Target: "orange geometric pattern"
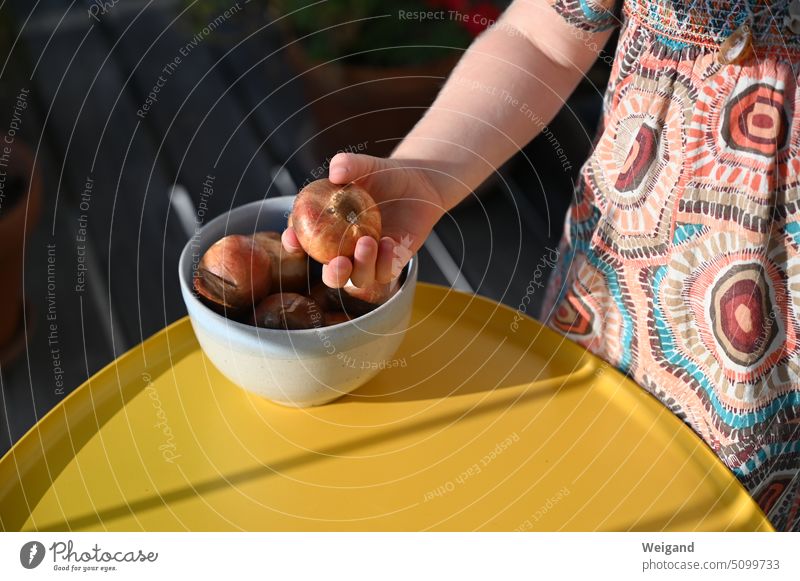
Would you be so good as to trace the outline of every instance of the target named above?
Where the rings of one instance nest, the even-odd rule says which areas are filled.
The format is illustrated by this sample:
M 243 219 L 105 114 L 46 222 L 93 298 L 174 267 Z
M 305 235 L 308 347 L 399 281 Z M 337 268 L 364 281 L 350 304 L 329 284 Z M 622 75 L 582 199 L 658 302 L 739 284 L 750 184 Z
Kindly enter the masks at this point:
M 560 261 L 551 279 L 541 316 L 548 324 L 625 372 L 693 428 L 744 484 L 778 530 L 800 530 L 800 115 L 799 111 L 800 37 L 782 26 L 790 2 L 770 2 L 768 12 L 760 0 L 732 2 L 663 0 L 604 3 L 582 0 L 552 0 L 553 7 L 576 27 L 595 32 L 621 24 L 622 28 L 595 149 L 582 170 L 560 248 Z M 755 51 L 738 64 L 720 64 L 716 55 L 718 47 L 746 18 L 750 19 Z

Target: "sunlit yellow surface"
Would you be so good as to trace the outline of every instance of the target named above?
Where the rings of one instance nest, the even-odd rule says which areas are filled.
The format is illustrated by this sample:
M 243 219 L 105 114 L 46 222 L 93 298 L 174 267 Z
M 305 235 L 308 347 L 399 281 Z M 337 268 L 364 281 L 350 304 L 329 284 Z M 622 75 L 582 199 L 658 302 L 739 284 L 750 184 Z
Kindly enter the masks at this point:
M 514 326 L 515 311 L 480 298 L 421 283 L 418 289 L 412 326 L 392 368 L 355 393 L 323 407 L 300 410 L 284 408 L 246 393 L 224 379 L 200 352 L 188 320 L 180 320 L 108 366 L 57 406 L 0 461 L 0 524 L 4 530 L 698 530 L 771 530 L 767 520 L 736 480 L 692 431 L 648 394 L 601 361 L 527 317 Z

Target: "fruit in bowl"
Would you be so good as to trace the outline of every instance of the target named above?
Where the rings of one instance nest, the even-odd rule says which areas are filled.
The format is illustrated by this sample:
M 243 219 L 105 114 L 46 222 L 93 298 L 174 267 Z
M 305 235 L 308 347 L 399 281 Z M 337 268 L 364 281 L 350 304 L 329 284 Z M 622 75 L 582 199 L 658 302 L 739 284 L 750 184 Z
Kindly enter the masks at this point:
M 253 237 L 256 243 L 262 247 L 270 256 L 272 267 L 270 271 L 270 286 L 273 292 L 303 292 L 308 289 L 309 269 L 308 256 L 303 252 L 289 252 L 282 245 L 280 233 L 274 232 L 257 232 Z
M 276 293 L 267 297 L 256 306 L 254 314 L 251 320 L 251 324 L 264 328 L 293 330 L 300 329 L 310 329 L 324 325 L 323 314 L 320 308 L 313 299 L 296 293 Z
M 271 278 L 273 259 L 269 253 L 251 237 L 240 235 L 229 235 L 215 242 L 205 253 L 199 263 L 194 279 L 194 288 L 198 295 L 203 298 L 208 305 L 219 312 L 229 312 L 234 316 L 267 295 L 272 285 Z
M 324 310 L 342 312 L 354 317 L 367 313 L 388 300 L 399 289 L 399 278 L 389 283 L 383 284 L 376 282 L 364 287 L 358 288 L 349 281 L 343 288 L 332 288 L 319 281 L 312 289 L 309 296 Z
M 288 215 L 293 214 L 295 196 L 266 199 L 236 208 L 210 221 L 186 245 L 180 258 L 179 275 L 182 295 L 201 348 L 210 361 L 231 381 L 246 390 L 286 406 L 303 407 L 327 403 L 358 388 L 391 362 L 404 337 L 410 320 L 417 274 L 416 257 L 412 258 L 399 279 L 390 285 L 358 290 L 351 284 L 342 289 L 329 289 L 320 282 L 321 263 L 305 253 L 291 257 L 279 244 L 279 233 L 286 228 Z M 225 242 L 222 247 L 238 248 L 239 264 L 213 268 L 214 262 L 206 253 L 229 236 L 239 236 L 253 241 Z M 212 274 L 219 278 L 219 291 L 211 298 L 222 296 L 227 302 L 232 294 L 246 303 L 243 308 L 238 300 L 235 308 L 221 308 L 196 288 L 197 280 L 201 287 Z M 268 262 L 257 248 L 259 240 L 269 256 Z M 225 260 L 236 254 L 225 251 Z M 236 293 L 228 293 L 235 283 Z
M 380 237 L 380 214 L 370 195 L 357 185 L 337 186 L 326 180 L 317 180 L 304 188 L 295 199 L 289 219 L 302 246 L 311 256 L 302 251 L 287 251 L 282 244 L 280 232 L 274 231 L 260 231 L 248 236 L 237 234 L 228 235 L 215 242 L 202 256 L 194 280 L 194 291 L 209 307 L 233 319 L 244 320 L 258 327 L 290 330 L 307 329 L 345 321 L 333 313 L 346 313 L 347 321 L 367 313 L 388 300 L 398 288 L 398 280 L 387 284 L 375 283 L 360 288 L 349 282 L 341 289 L 328 288 L 321 282 L 313 287 L 313 271 L 318 270 L 319 264 L 312 264 L 313 259 L 325 263 L 339 255 L 352 257 L 357 240 L 362 236 L 371 236 L 377 241 Z

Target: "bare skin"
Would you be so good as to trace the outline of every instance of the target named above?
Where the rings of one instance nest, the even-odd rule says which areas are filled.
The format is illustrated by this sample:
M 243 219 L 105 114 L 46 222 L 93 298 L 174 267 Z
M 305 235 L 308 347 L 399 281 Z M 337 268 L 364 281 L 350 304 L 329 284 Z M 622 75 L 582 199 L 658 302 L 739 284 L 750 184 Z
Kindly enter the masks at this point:
M 338 153 L 330 162 L 329 179 L 338 185 L 356 181 L 369 191 L 378 204 L 382 215 L 383 237 L 379 243 L 366 236 L 358 240 L 353 260 L 343 256 L 336 257 L 323 267 L 323 280 L 329 287 L 340 288 L 350 279 L 355 286 L 363 287 L 377 281 L 385 284 L 398 275 L 409 259 L 420 248 L 438 220 L 471 192 L 551 121 L 597 57 L 597 50 L 605 45 L 611 31 L 592 34 L 576 31 L 543 0 L 514 0 L 495 27 L 481 34 L 465 53 L 430 109 L 387 159 L 349 153 Z M 299 249 L 300 245 L 292 229 L 287 229 L 281 238 L 287 250 Z

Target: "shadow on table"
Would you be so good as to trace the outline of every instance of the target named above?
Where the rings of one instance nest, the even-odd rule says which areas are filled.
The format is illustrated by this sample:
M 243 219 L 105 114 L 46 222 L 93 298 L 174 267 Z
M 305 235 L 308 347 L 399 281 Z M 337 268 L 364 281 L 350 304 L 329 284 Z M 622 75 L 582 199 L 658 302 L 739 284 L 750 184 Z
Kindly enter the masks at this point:
M 434 380 L 417 371 L 411 370 L 380 374 L 374 379 L 354 392 L 326 405 L 332 406 L 356 402 L 376 404 L 405 401 L 436 400 L 458 396 L 481 394 L 487 395 L 495 391 L 524 386 L 530 390 L 543 390 L 547 392 L 578 385 L 584 380 L 588 380 L 597 368 L 587 360 L 575 364 L 576 372 L 553 376 L 546 367 L 531 371 L 527 365 L 520 365 L 520 369 L 496 368 L 484 370 L 476 370 L 464 365 L 441 369 Z
M 270 478 L 333 456 L 351 454 L 363 448 L 418 432 L 452 424 L 464 415 L 463 409 L 385 429 L 382 433 L 367 437 L 359 436 L 342 443 L 315 451 L 299 453 L 268 465 L 235 472 L 135 500 L 109 508 L 36 527 L 42 531 L 82 530 L 102 523 L 107 525 L 113 520 L 192 498 L 260 479 Z M 476 406 L 470 412 L 470 418 L 498 412 L 514 404 L 552 396 L 556 389 L 542 389 L 524 394 L 501 398 Z M 24 523 L 16 523 L 15 531 Z
M 415 318 L 398 352 L 384 370 L 359 389 L 328 405 L 336 405 L 354 402 L 375 403 L 428 400 L 471 394 L 486 393 L 528 384 L 535 390 L 539 384 L 550 387 L 554 382 L 561 386 L 587 380 L 597 369 L 599 360 L 583 348 L 529 317 L 520 317 L 511 309 L 482 299 L 458 293 L 448 293 L 446 302 L 436 302 L 442 295 L 420 288 L 417 301 L 426 308 L 415 309 Z M 342 363 L 356 367 L 371 364 L 344 359 Z M 425 317 L 425 325 L 417 324 L 420 317 Z
M 80 398 L 70 397 L 63 401 L 58 412 L 52 414 L 47 422 L 40 421 L 9 453 L 0 467 L 0 530 L 14 531 L 21 528 L 28 516 L 26 507 L 35 507 L 61 472 L 95 434 L 131 400 L 150 384 L 152 379 L 166 372 L 192 351 L 193 342 L 170 339 L 170 334 L 191 333 L 190 327 L 172 327 L 148 340 L 152 349 L 149 359 L 144 359 L 145 348 L 133 349 L 110 365 L 116 368 L 116 378 L 131 377 L 130 381 L 119 381 L 115 389 L 95 388 L 91 379 L 83 387 L 90 395 L 91 406 Z

